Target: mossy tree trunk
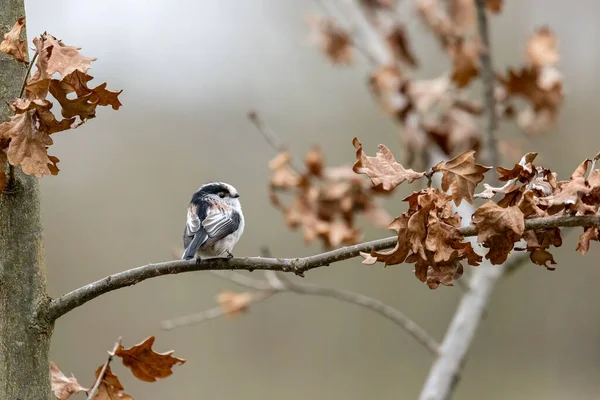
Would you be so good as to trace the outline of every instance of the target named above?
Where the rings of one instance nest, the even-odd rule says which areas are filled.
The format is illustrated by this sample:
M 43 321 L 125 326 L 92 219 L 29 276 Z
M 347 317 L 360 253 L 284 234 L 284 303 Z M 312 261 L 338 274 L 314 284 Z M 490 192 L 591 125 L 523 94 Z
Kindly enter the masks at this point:
M 49 348 L 53 325 L 38 322 L 35 315 L 38 308 L 47 302 L 39 191 L 37 178 L 23 174 L 16 168 L 14 178 L 0 197 L 0 399 L 21 400 L 42 400 L 51 398 L 49 371 Z M 16 62 L 10 57 L 0 52 L 0 122 L 6 121 L 12 113 L 6 103 L 18 96 L 26 70 L 24 65 Z M 0 0 L 0 32 L 4 33 L 11 29 L 18 18 L 25 15 L 24 0 Z

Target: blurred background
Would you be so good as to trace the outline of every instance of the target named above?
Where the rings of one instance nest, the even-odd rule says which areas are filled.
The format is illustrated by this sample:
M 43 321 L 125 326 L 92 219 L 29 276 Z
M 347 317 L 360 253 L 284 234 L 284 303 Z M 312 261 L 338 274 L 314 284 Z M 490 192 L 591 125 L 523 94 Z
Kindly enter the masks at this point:
M 369 65 L 359 56 L 351 68 L 332 67 L 319 49 L 310 44 L 305 15 L 321 11 L 315 2 L 284 0 L 159 1 L 155 0 L 53 1 L 27 0 L 28 37 L 47 31 L 70 45 L 82 47 L 82 54 L 98 58 L 90 72 L 98 83 L 108 81 L 108 89 L 121 90 L 122 110 L 98 109 L 98 117 L 74 131 L 58 134 L 51 153 L 61 159 L 59 176 L 41 179 L 49 291 L 53 297 L 113 273 L 142 264 L 173 259 L 172 250 L 180 247 L 186 207 L 193 192 L 209 179 L 229 182 L 239 189 L 246 219 L 246 232 L 234 251 L 237 256 L 258 256 L 260 245 L 269 245 L 275 256 L 304 256 L 322 251 L 319 244 L 305 246 L 300 232 L 290 232 L 268 200 L 269 161 L 275 154 L 245 117 L 248 109 L 257 109 L 299 159 L 315 142 L 320 144 L 329 166 L 353 163 L 352 137 L 359 136 L 369 155 L 383 142 L 400 156 L 398 128 L 374 105 L 365 84 Z M 219 290 L 239 288 L 208 273 L 200 272 L 150 280 L 96 299 L 57 321 L 51 357 L 67 375 L 72 372 L 84 386 L 93 383 L 94 373 L 119 335 L 127 348 L 154 334 L 156 351 L 175 350 L 175 355 L 188 360 L 168 378 L 154 383 L 140 382 L 115 361 L 113 368 L 130 395 L 137 399 L 400 399 L 417 397 L 433 359 L 429 353 L 396 325 L 374 313 L 334 300 L 285 294 L 258 305 L 238 319 L 219 319 L 171 331 L 161 330 L 159 321 L 213 307 Z M 487 318 L 479 329 L 455 399 L 595 399 L 600 397 L 600 320 L 597 287 L 599 276 L 597 242 L 584 258 L 575 252 L 578 229 L 553 253 L 559 265 L 553 273 L 532 264 L 499 283 Z M 503 127 L 500 136 L 524 139 L 523 151 L 540 151 L 539 161 L 566 178 L 581 161 L 600 150 L 600 139 L 594 130 L 600 123 L 600 82 L 597 78 L 600 48 L 594 44 L 600 33 L 600 4 L 596 1 L 531 0 L 506 3 L 502 14 L 492 19 L 493 60 L 498 68 L 522 64 L 525 42 L 534 28 L 548 23 L 559 38 L 566 93 L 559 123 L 549 134 L 528 141 L 512 125 Z M 304 280 L 328 286 L 353 290 L 376 297 L 407 313 L 440 341 L 461 295 L 458 287 L 441 287 L 433 292 L 415 278 L 411 266 L 367 267 L 355 259 L 310 272 Z M 422 65 L 416 76 L 435 77 L 448 68 L 448 59 L 415 15 L 413 0 L 401 0 L 402 20 L 408 24 L 412 45 Z M 398 213 L 405 208 L 400 199 L 412 189 L 406 186 L 388 204 L 388 211 Z M 384 229 L 366 228 L 365 240 L 390 235 Z

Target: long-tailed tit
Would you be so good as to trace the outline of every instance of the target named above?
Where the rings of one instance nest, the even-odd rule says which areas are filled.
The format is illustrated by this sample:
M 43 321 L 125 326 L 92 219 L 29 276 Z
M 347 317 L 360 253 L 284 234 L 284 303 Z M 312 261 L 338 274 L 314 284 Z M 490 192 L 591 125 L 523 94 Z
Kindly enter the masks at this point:
M 195 257 L 203 259 L 208 258 L 231 258 L 233 248 L 240 238 L 244 229 L 244 220 L 237 190 L 229 184 L 221 182 L 214 182 L 203 185 L 193 195 L 187 211 L 187 220 L 183 238 L 185 250 L 182 259 L 191 259 Z

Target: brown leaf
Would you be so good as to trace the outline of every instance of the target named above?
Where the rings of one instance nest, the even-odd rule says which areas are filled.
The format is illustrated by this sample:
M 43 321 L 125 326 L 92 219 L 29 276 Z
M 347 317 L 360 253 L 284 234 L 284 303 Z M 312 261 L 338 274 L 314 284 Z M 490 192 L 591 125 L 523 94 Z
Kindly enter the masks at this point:
M 0 44 L 0 51 L 9 55 L 12 55 L 15 60 L 19 62 L 26 62 L 25 58 L 27 54 L 27 42 L 24 40 L 20 40 L 21 32 L 25 27 L 25 17 L 20 17 L 9 32 L 4 35 L 4 40 Z
M 499 13 L 502 11 L 503 5 L 503 0 L 486 0 L 486 8 L 494 13 Z
M 156 337 L 151 336 L 142 342 L 128 349 L 126 349 L 120 344 L 115 353 L 115 356 L 121 357 L 124 365 L 131 369 L 134 376 L 143 381 L 150 382 L 156 381 L 156 378 L 165 378 L 169 376 L 173 373 L 172 369 L 175 364 L 184 364 L 186 360 L 178 358 L 172 356 L 173 351 L 162 353 L 157 353 L 151 349 Z
M 551 253 L 546 250 L 542 249 L 535 249 L 530 253 L 530 257 L 531 261 L 538 265 L 546 267 L 549 270 L 555 270 L 555 268 L 548 265 L 547 263 L 550 262 L 550 264 L 556 264 L 556 263 Z
M 97 59 L 95 58 L 89 58 L 82 56 L 79 52 L 80 48 L 65 45 L 62 41 L 58 40 L 50 34 L 44 33 L 42 37 L 43 44 L 42 48 L 49 51 L 47 52 L 48 56 L 46 69 L 46 73 L 51 76 L 55 73 L 59 73 L 63 78 L 77 70 L 84 73 L 91 67 L 91 63 Z M 38 57 L 44 57 L 41 53 Z
M 370 177 L 373 185 L 387 192 L 391 191 L 397 186 L 406 181 L 410 183 L 424 176 L 424 172 L 417 172 L 410 169 L 406 169 L 396 161 L 390 150 L 386 146 L 379 144 L 379 150 L 374 157 L 369 157 L 363 152 L 361 142 L 355 137 L 352 143 L 357 150 L 356 155 L 357 160 L 353 166 L 353 171 L 359 174 L 364 174 Z
M 504 208 L 499 206 L 492 201 L 488 201 L 477 209 L 474 213 L 472 218 L 473 222 L 477 228 L 478 234 L 478 242 L 483 243 L 493 236 L 497 235 L 501 235 L 507 232 L 514 232 L 517 236 L 522 236 L 524 232 L 524 216 L 522 211 L 516 206 Z
M 472 220 L 477 228 L 478 234 L 478 242 L 491 249 L 485 256 L 494 264 L 502 264 L 507 258 L 515 243 L 521 238 L 524 233 L 524 216 L 522 211 L 516 206 L 508 207 L 504 208 L 499 206 L 492 201 L 489 201 L 478 208 L 472 216 Z
M 452 81 L 456 84 L 458 88 L 464 88 L 474 79 L 479 75 L 479 56 L 481 51 L 481 45 L 478 40 L 474 40 L 466 41 L 462 38 L 455 42 L 450 44 L 447 49 L 453 61 L 453 71 L 451 77 Z
M 107 366 L 104 376 L 99 386 L 96 394 L 92 400 L 135 400 L 127 394 L 123 393 L 124 389 L 117 376 L 113 374 L 109 366 Z M 104 365 L 100 365 L 97 369 L 95 373 L 96 381 Z
M 67 94 L 75 92 L 78 97 L 80 97 L 91 94 L 90 101 L 100 106 L 106 106 L 110 105 L 114 110 L 118 110 L 122 105 L 117 96 L 123 91 L 111 91 L 106 89 L 107 83 L 103 83 L 96 87 L 91 89 L 87 86 L 87 82 L 93 79 L 93 77 L 76 69 L 75 71 L 65 77 L 61 80 L 54 80 L 55 89 L 65 94 Z
M 418 66 L 418 62 L 414 55 L 412 50 L 409 45 L 406 31 L 404 27 L 400 25 L 395 25 L 389 34 L 387 35 L 386 40 L 388 45 L 392 51 L 396 59 L 409 65 L 409 66 L 416 67 Z
M 95 116 L 95 111 L 99 101 L 98 97 L 95 98 L 95 103 L 92 99 L 93 94 L 91 93 L 72 99 L 67 98 L 68 93 L 64 92 L 58 80 L 52 79 L 49 88 L 51 95 L 56 98 L 61 105 L 61 114 L 66 118 L 72 118 L 78 116 L 80 117 L 82 121 L 96 117 Z
M 556 64 L 559 60 L 558 49 L 558 42 L 555 35 L 548 26 L 544 26 L 539 28 L 533 33 L 528 42 L 527 49 L 527 58 L 530 64 L 536 67 L 539 67 Z
M 330 61 L 335 65 L 346 65 L 351 63 L 353 59 L 352 52 L 352 41 L 350 35 L 342 28 L 338 26 L 334 19 L 326 18 L 319 18 L 309 17 L 308 22 L 312 29 L 315 37 L 316 37 L 320 46 Z
M 319 146 L 314 146 L 307 154 L 305 158 L 305 164 L 309 173 L 312 175 L 319 177 L 323 175 L 324 162 L 324 158 Z
M 474 199 L 474 192 L 476 187 L 484 178 L 484 173 L 492 167 L 483 166 L 475 163 L 474 151 L 468 151 L 447 162 L 441 162 L 432 168 L 432 172 L 442 172 L 442 190 L 447 191 L 450 189 L 452 197 L 456 205 L 460 204 L 462 199 L 465 199 L 468 203 L 472 204 Z
M 565 206 L 574 205 L 581 199 L 581 197 L 590 193 L 591 189 L 586 181 L 585 176 L 590 160 L 587 159 L 579 165 L 573 173 L 570 179 L 571 180 L 559 182 L 559 189 L 552 195 L 546 197 L 542 197 L 539 199 L 540 203 L 548 206 L 559 205 Z
M 73 375 L 67 378 L 54 362 L 50 361 L 50 365 L 51 387 L 54 394 L 58 400 L 66 400 L 70 398 L 73 394 L 76 394 L 82 391 L 86 391 L 90 390 L 81 386 Z
M 252 293 L 246 292 L 239 293 L 235 293 L 227 291 L 223 291 L 217 295 L 217 301 L 223 309 L 226 315 L 230 317 L 234 317 L 244 313 L 248 311 L 248 308 L 253 299 Z
M 598 227 L 585 227 L 583 233 L 579 237 L 578 244 L 576 250 L 580 252 L 583 255 L 587 253 L 590 247 L 590 241 L 594 240 L 595 241 L 600 241 L 599 236 Z
M 526 67 L 516 71 L 509 69 L 507 78 L 499 77 L 499 79 L 506 89 L 508 94 L 521 96 L 533 104 L 535 113 L 545 109 L 553 113 L 556 112 L 563 99 L 562 82 L 559 77 L 553 74 L 551 69 L 532 67 Z
M 287 151 L 279 152 L 274 159 L 269 162 L 269 168 L 273 171 L 273 175 L 271 179 L 271 186 L 277 188 L 289 188 L 298 186 L 301 182 L 301 179 L 295 171 L 291 167 L 291 154 Z
M 11 106 L 13 110 L 18 115 L 30 110 L 36 110 L 37 112 L 33 115 L 34 119 L 34 123 L 37 127 L 39 131 L 43 132 L 49 135 L 64 130 L 70 129 L 75 121 L 75 118 L 65 119 L 58 121 L 51 110 L 52 106 L 52 103 L 44 99 L 26 100 L 18 98 Z
M 24 173 L 37 176 L 48 175 L 52 173 L 48 166 L 54 164 L 47 154 L 47 147 L 53 143 L 49 135 L 35 128 L 33 116 L 34 110 L 31 110 L 11 117 L 10 121 L 0 124 L 0 139 L 11 139 L 9 145 L 7 153 L 8 161 L 15 166 L 21 167 Z
M 472 150 L 478 150 L 480 146 L 481 134 L 476 120 L 473 115 L 458 108 L 452 108 L 443 115 L 438 123 L 434 124 L 426 123 L 424 126 L 429 136 L 440 148 L 446 155 L 453 157 L 465 151 Z

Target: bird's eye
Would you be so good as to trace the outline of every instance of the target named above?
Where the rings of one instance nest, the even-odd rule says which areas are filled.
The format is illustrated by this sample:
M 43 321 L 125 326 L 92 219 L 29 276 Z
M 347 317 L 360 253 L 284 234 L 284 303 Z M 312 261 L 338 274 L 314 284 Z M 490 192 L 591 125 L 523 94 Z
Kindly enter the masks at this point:
M 220 192 L 219 195 L 220 198 L 224 198 L 225 197 L 225 193 L 224 192 Z

